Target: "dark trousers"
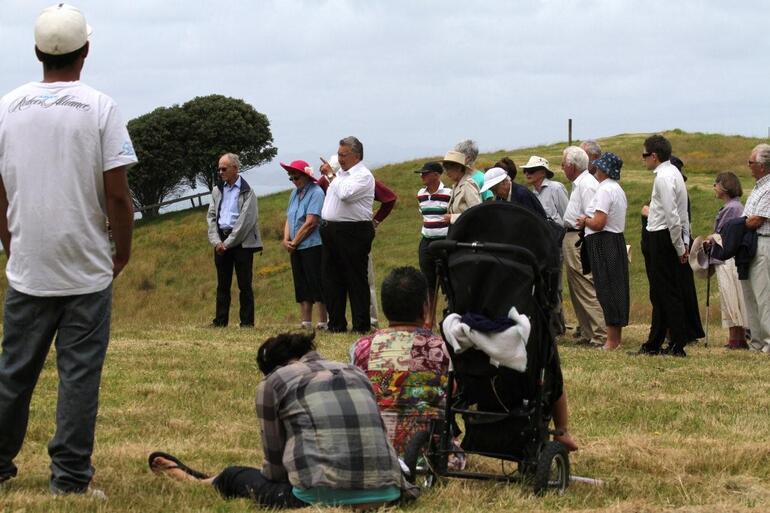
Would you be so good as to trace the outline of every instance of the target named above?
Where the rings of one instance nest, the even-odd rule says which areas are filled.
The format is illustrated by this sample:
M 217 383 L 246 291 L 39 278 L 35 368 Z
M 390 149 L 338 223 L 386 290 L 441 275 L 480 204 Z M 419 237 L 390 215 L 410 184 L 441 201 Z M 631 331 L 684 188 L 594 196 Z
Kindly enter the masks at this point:
M 217 279 L 216 312 L 213 324 L 219 326 L 227 326 L 229 319 L 229 312 L 231 301 L 231 289 L 233 270 L 234 268 L 240 293 L 239 297 L 240 311 L 240 326 L 254 326 L 254 297 L 252 285 L 253 267 L 253 250 L 237 246 L 227 250 L 222 254 L 214 253 L 214 260 L 217 272 Z
M 27 430 L 31 397 L 51 345 L 55 336 L 56 364 L 59 378 L 55 433 L 47 447 L 52 461 L 50 486 L 54 489 L 66 492 L 85 491 L 94 473 L 91 464 L 102 368 L 109 340 L 112 285 L 97 293 L 60 297 L 39 297 L 23 294 L 9 287 L 6 292 L 4 315 L 4 335 L 0 360 L 0 476 L 14 476 L 18 472 L 13 460 L 20 451 Z
M 307 506 L 308 504 L 296 498 L 292 492 L 292 485 L 288 482 L 277 482 L 266 479 L 258 469 L 247 467 L 235 466 L 224 469 L 213 481 L 213 485 L 224 498 L 250 498 L 260 505 L 272 508 L 299 508 Z
M 322 258 L 322 275 L 323 293 L 329 315 L 329 332 L 343 332 L 347 330 L 347 321 L 345 315 L 347 297 L 350 297 L 353 330 L 362 333 L 370 332 L 370 294 L 367 277 L 368 257 L 374 236 L 374 227 L 370 221 L 360 222 L 323 222 L 320 231 L 323 243 Z
M 428 239 L 423 237 L 420 241 L 418 251 L 419 265 L 421 271 L 425 277 L 428 284 L 428 289 L 430 297 L 432 298 L 435 291 L 437 278 L 436 271 L 436 262 L 440 259 L 434 256 L 428 251 L 428 247 L 431 242 L 443 239 Z
M 683 348 L 687 343 L 704 336 L 699 313 L 692 271 L 688 263 L 682 264 L 671 241 L 668 229 L 647 233 L 643 240 L 645 256 L 646 270 L 649 282 L 650 296 L 653 311 L 648 339 L 644 346 L 649 351 L 659 351 L 668 331 L 670 332 L 672 348 Z

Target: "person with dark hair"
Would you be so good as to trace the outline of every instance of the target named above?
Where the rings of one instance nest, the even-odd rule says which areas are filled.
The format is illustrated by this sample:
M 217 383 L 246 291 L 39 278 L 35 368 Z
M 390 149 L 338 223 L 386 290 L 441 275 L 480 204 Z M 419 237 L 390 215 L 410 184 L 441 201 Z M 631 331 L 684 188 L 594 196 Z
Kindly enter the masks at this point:
M 264 455 L 262 469 L 238 466 L 228 467 L 213 477 L 189 468 L 172 455 L 160 452 L 150 454 L 148 462 L 152 472 L 179 480 L 211 485 L 225 498 L 249 498 L 262 506 L 276 508 L 300 508 L 310 504 L 335 506 L 352 505 L 358 508 L 374 509 L 399 500 L 406 486 L 396 454 L 388 441 L 369 379 L 354 365 L 327 361 L 315 352 L 314 333 L 282 333 L 267 340 L 258 349 L 257 364 L 266 377 L 257 388 L 256 409 L 257 417 L 262 425 L 262 444 Z
M 446 390 L 449 355 L 442 338 L 423 327 L 428 311 L 428 290 L 426 280 L 420 271 L 412 267 L 401 267 L 393 270 L 383 281 L 381 288 L 381 302 L 384 313 L 389 322 L 389 327 L 359 339 L 351 348 L 351 357 L 354 364 L 365 371 L 372 383 L 389 439 L 398 453 L 403 454 L 407 443 L 417 431 L 425 428 L 426 419 L 441 417 Z
M 746 340 L 746 329 L 749 325 L 745 301 L 734 258 L 730 258 L 725 261 L 712 259 L 710 263 L 715 268 L 720 294 L 720 304 L 722 327 L 728 329 L 729 337 L 726 347 L 730 349 L 749 349 Z M 723 202 L 723 206 L 718 210 L 715 223 L 714 234 L 708 236 L 704 244 L 707 248 L 713 243 L 721 244 L 722 233 L 728 223 L 743 216 L 744 208 L 739 199 L 743 193 L 741 184 L 736 174 L 730 171 L 725 171 L 718 174 L 714 183 L 714 195 Z
M 322 264 L 322 275 L 323 291 L 329 316 L 328 327 L 330 332 L 343 332 L 347 331 L 346 306 L 349 296 L 353 331 L 366 334 L 371 329 L 370 306 L 370 293 L 367 277 L 369 255 L 375 234 L 372 209 L 375 191 L 375 180 L 371 172 L 363 163 L 363 144 L 353 136 L 340 139 L 337 156 L 341 169 L 334 175 L 329 168 L 324 168 L 325 176 L 329 183 L 321 214 Z
M 80 81 L 90 47 L 88 40 L 91 30 L 80 10 L 61 2 L 43 10 L 34 24 L 35 52 L 43 67 L 42 81 L 24 84 L 0 98 L 0 237 L 7 260 L 2 350 L 0 357 L 0 485 L 18 474 L 14 461 L 27 434 L 31 397 L 51 346 L 55 342 L 58 389 L 55 432 L 47 447 L 51 459 L 49 489 L 54 495 L 83 494 L 105 499 L 104 492 L 89 487 L 94 473 L 92 460 L 103 365 L 109 342 L 113 283 L 129 261 L 132 241 L 133 209 L 126 170 L 138 161 L 125 124 L 115 100 Z
M 506 156 L 501 158 L 501 159 L 491 167 L 496 167 L 504 169 L 511 180 L 514 181 L 516 177 L 517 173 L 517 168 L 513 160 Z
M 429 308 L 430 316 L 433 316 L 433 307 L 432 303 L 437 283 L 436 264 L 439 259 L 427 250 L 431 242 L 444 239 L 447 235 L 449 224 L 444 218 L 447 211 L 452 189 L 445 186 L 441 180 L 443 168 L 440 162 L 425 162 L 422 168 L 414 172 L 419 174 L 424 187 L 417 192 L 417 199 L 422 219 L 421 237 L 418 248 L 418 256 L 420 269 L 427 280 L 429 299 Z M 432 324 L 433 318 L 428 318 L 428 324 Z
M 639 354 L 656 355 L 661 353 L 661 347 L 668 333 L 671 338 L 669 353 L 675 356 L 687 356 L 684 349 L 686 344 L 704 336 L 697 300 L 692 271 L 688 263 L 689 245 L 689 217 L 687 211 L 687 194 L 682 174 L 669 160 L 671 156 L 671 144 L 665 137 L 656 134 L 645 139 L 642 157 L 647 168 L 655 173 L 645 236 L 642 249 L 645 257 L 652 307 L 652 318 L 648 339 L 639 349 Z

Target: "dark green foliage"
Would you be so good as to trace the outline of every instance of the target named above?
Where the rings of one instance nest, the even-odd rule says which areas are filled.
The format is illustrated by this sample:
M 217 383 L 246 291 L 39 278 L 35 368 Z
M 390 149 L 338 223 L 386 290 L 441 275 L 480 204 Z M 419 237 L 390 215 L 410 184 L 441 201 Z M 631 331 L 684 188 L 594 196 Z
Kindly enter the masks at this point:
M 169 108 L 161 107 L 128 122 L 128 129 L 139 160 L 138 164 L 129 169 L 128 178 L 134 202 L 136 208 L 158 204 L 178 189 L 190 170 L 186 160 L 186 133 L 189 125 L 188 116 L 181 107 L 175 105 Z M 158 213 L 158 206 L 143 212 L 145 217 L 155 217 Z
M 239 155 L 244 169 L 272 160 L 277 155 L 277 148 L 272 146 L 273 139 L 267 117 L 242 100 L 218 95 L 211 95 L 195 98 L 187 102 L 181 107 L 190 120 L 184 140 L 187 152 L 188 178 L 194 184 L 196 180 L 212 189 L 215 183 L 218 158 L 225 153 L 234 153 Z

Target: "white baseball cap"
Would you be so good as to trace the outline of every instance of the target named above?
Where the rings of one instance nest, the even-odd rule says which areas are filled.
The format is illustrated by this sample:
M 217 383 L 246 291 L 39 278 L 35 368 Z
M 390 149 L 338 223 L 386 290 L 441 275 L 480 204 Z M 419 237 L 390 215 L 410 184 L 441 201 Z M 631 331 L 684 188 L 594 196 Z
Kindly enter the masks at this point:
M 483 186 L 481 189 L 481 193 L 485 192 L 490 189 L 504 180 L 508 177 L 508 173 L 503 169 L 499 167 L 495 167 L 490 169 L 484 173 L 484 181 Z
M 44 9 L 38 17 L 35 24 L 35 44 L 40 52 L 50 55 L 63 55 L 76 51 L 85 45 L 92 32 L 92 28 L 87 23 L 81 11 L 71 5 L 60 3 Z

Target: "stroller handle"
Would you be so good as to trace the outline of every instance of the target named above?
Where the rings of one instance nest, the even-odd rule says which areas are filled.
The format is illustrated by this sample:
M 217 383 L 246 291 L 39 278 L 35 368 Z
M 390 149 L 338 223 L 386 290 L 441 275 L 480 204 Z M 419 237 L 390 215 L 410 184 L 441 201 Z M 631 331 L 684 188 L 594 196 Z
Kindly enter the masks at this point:
M 438 240 L 430 243 L 427 250 L 434 256 L 440 256 L 441 252 L 451 252 L 457 249 L 469 249 L 487 252 L 502 252 L 520 255 L 524 257 L 533 268 L 537 268 L 537 260 L 534 254 L 529 250 L 521 246 L 509 244 L 488 242 L 462 242 L 451 240 Z

